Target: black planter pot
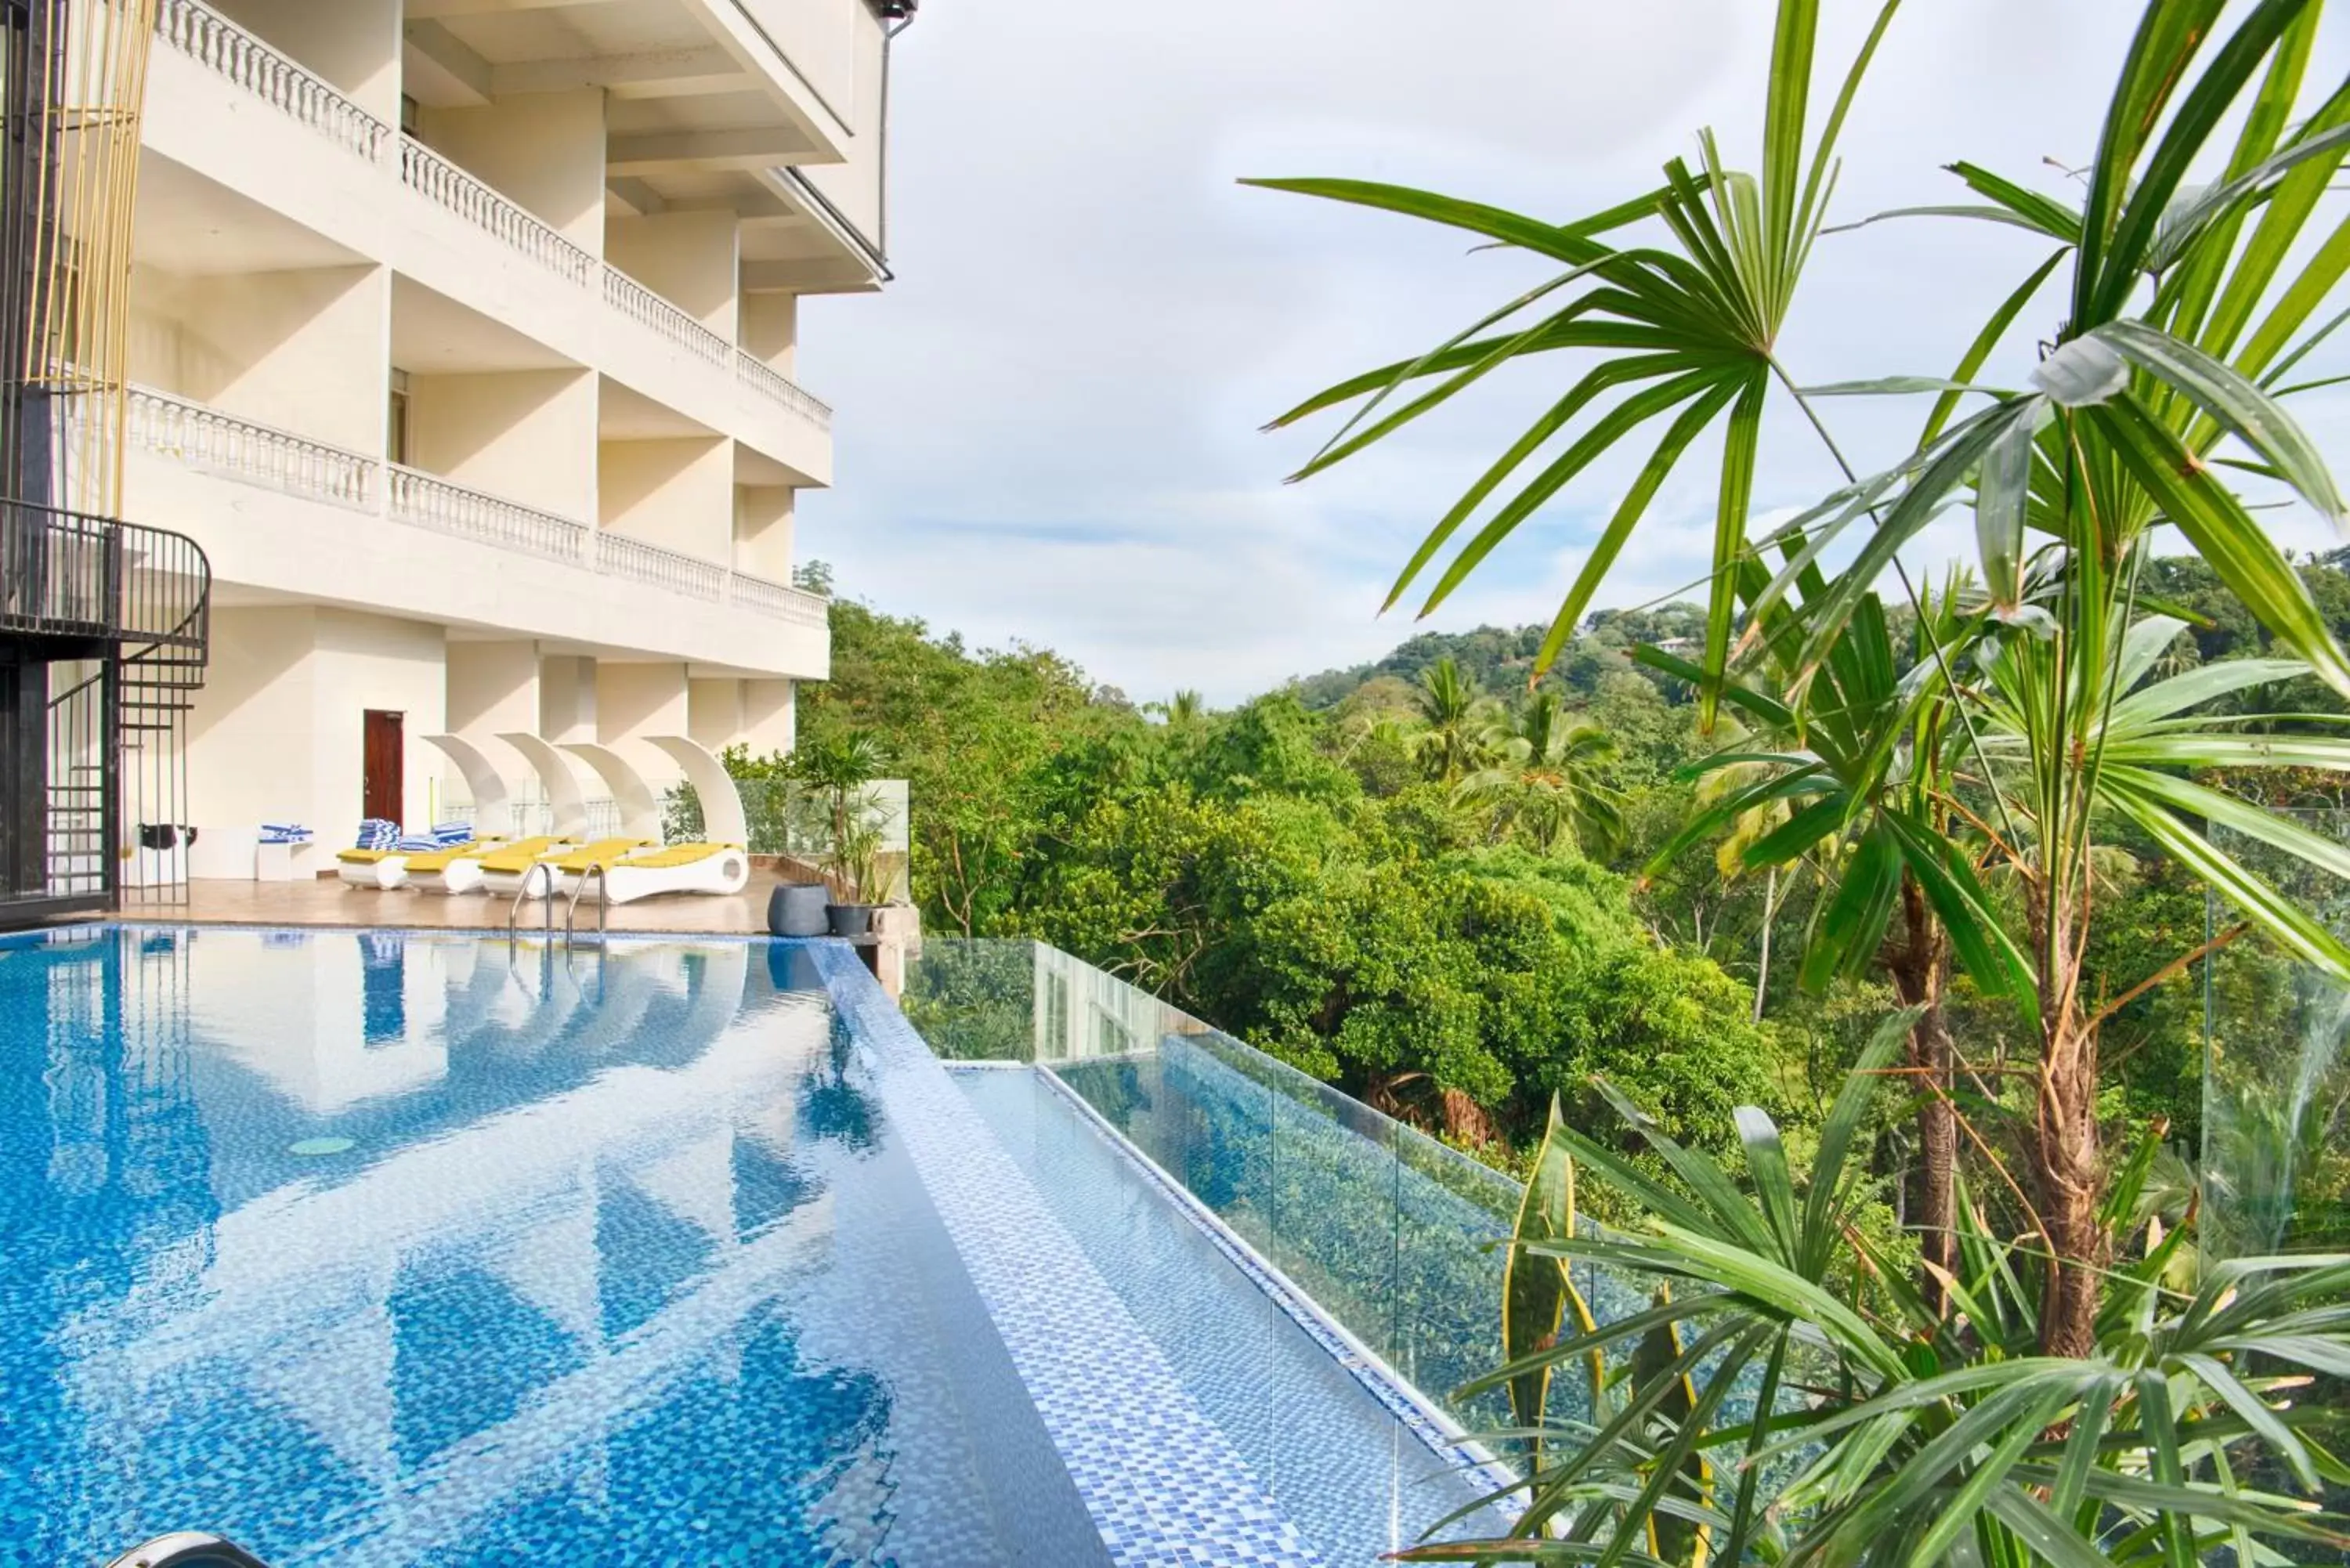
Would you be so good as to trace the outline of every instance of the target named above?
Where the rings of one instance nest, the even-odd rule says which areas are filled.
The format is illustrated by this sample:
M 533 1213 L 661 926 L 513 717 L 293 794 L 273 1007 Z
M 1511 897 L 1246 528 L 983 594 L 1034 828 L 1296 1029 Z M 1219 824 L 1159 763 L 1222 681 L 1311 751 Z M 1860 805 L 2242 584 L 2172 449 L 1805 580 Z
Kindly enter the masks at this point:
M 771 894 L 767 918 L 768 930 L 775 936 L 803 938 L 825 936 L 832 928 L 827 913 L 829 890 L 820 884 L 787 884 L 776 887 Z
M 837 937 L 860 937 L 869 934 L 875 906 L 864 904 L 828 904 L 826 909 L 829 922 L 831 934 Z

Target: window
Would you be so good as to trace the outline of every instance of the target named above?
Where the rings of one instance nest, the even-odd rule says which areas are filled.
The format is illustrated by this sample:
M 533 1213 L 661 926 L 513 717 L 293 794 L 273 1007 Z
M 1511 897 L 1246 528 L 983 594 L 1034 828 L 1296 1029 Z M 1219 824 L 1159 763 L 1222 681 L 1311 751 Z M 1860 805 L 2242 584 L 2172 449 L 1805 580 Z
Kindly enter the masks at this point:
M 410 381 L 408 372 L 396 368 L 391 370 L 388 413 L 387 454 L 390 462 L 406 465 L 409 462 Z

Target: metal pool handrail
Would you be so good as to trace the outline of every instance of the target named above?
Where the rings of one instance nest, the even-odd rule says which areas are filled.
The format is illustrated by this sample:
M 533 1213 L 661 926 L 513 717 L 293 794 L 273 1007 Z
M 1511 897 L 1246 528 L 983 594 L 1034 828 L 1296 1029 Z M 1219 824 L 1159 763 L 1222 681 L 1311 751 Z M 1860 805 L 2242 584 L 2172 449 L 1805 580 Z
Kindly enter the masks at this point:
M 599 940 L 605 936 L 609 898 L 606 863 L 599 859 L 591 861 L 574 887 L 567 910 L 565 940 L 567 950 L 576 941 L 576 917 L 579 902 L 590 880 L 594 881 L 598 888 L 597 913 L 597 934 Z
M 264 1563 L 234 1543 L 219 1536 L 203 1532 L 180 1532 L 155 1538 L 112 1560 L 105 1568 L 267 1568 Z
M 542 860 L 533 862 L 525 871 L 509 911 L 508 930 L 510 945 L 517 940 L 517 924 L 520 907 L 529 896 L 533 876 L 543 871 L 546 877 L 546 891 L 544 897 L 546 907 L 545 931 L 550 939 L 553 931 L 553 916 L 552 902 L 556 891 L 555 872 L 551 862 Z

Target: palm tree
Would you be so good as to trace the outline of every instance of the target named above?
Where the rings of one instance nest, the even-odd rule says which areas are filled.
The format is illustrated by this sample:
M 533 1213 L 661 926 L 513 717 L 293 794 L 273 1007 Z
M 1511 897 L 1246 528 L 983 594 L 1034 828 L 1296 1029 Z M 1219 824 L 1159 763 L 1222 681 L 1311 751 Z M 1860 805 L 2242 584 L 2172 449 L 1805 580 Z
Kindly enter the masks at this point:
M 1453 784 L 1482 765 L 1487 757 L 1486 738 L 1492 705 L 1461 672 L 1454 659 L 1446 656 L 1422 671 L 1414 701 L 1420 724 L 1413 738 L 1413 751 L 1430 778 Z
M 1207 711 L 1204 697 L 1194 689 L 1180 689 L 1174 692 L 1171 699 L 1164 703 L 1153 702 L 1145 705 L 1145 711 L 1158 713 L 1162 716 L 1170 729 L 1188 728 L 1203 718 Z
M 1970 912 L 1955 929 L 1977 948 L 1998 933 L 1966 857 L 1947 851 L 1953 802 L 1957 694 L 1941 672 L 1964 659 L 1978 628 L 1957 611 L 1961 585 L 1955 577 L 1944 593 L 1926 597 L 1912 628 L 1914 674 L 1898 679 L 1896 644 L 1880 601 L 1870 595 L 1812 683 L 1809 705 L 1799 706 L 1787 693 L 1800 674 L 1792 660 L 1809 601 L 1803 588 L 1752 618 L 1753 668 L 1723 688 L 1723 700 L 1752 730 L 1700 766 L 1711 778 L 1736 778 L 1650 858 L 1650 876 L 1717 833 L 1731 830 L 1738 870 L 1811 871 L 1834 888 L 1815 915 L 1798 979 L 1807 992 L 1879 966 L 1913 1018 L 1907 1065 L 1918 1092 L 1918 1163 L 1911 1170 L 1905 1215 L 1920 1241 L 1920 1292 L 1939 1305 L 1954 1260 L 1953 1223 L 1959 1158 L 1954 1048 L 1944 1002 L 1950 974 L 1952 929 L 1944 909 Z M 1683 678 L 1702 678 L 1697 667 L 1658 648 L 1639 648 L 1633 657 L 1648 667 Z M 1758 598 L 1763 575 L 1753 566 L 1742 574 L 1744 597 Z M 1979 952 L 1980 967 L 1996 970 L 1996 960 Z M 1765 832 L 1741 831 L 1777 817 Z
M 1549 854 L 1564 841 L 1595 856 L 1605 856 L 1620 840 L 1623 829 L 1619 794 L 1603 778 L 1604 766 L 1617 756 L 1616 742 L 1593 723 L 1568 719 L 1557 692 L 1544 690 L 1532 695 L 1517 711 L 1489 724 L 1482 744 L 1492 761 L 1457 784 L 1458 797 L 1490 810 L 1496 833 L 1521 829 L 1539 850 Z
M 2042 1355 L 2034 1241 L 1997 1235 L 1961 1188 L 1951 1315 L 1904 1287 L 1898 1264 L 1858 1222 L 1875 1181 L 1856 1150 L 1864 1117 L 1910 1023 L 1903 1012 L 1881 1027 L 1825 1119 L 1807 1184 L 1795 1180 L 1779 1128 L 1759 1109 L 1739 1113 L 1743 1173 L 1676 1141 L 1603 1084 L 1623 1123 L 1619 1137 L 1585 1137 L 1554 1114 L 1514 1232 L 1503 1315 L 1505 1365 L 1461 1393 L 1506 1386 L 1520 1427 L 1534 1432 L 1534 1484 L 1500 1494 L 1517 1516 L 1507 1541 L 1422 1547 L 1403 1561 L 1847 1564 L 1861 1568 L 1977 1563 L 2009 1568 L 2189 1568 L 2227 1553 L 2235 1563 L 2278 1562 L 2281 1543 L 2342 1550 L 2339 1519 L 2307 1508 L 2246 1473 L 2263 1455 L 2310 1491 L 2330 1462 L 2281 1391 L 2337 1373 L 2350 1351 L 2350 1264 L 2341 1255 L 2261 1256 L 2200 1269 L 2190 1229 L 2152 1220 L 2160 1141 L 2144 1139 L 2100 1201 L 2100 1222 L 2143 1239 L 2138 1257 L 2115 1269 L 2087 1355 Z M 1627 1235 L 1576 1223 L 1577 1163 L 1654 1216 L 1646 1233 Z M 1596 1266 L 1656 1290 L 1655 1305 L 1601 1324 L 1577 1285 Z M 1557 1374 L 1579 1378 L 1587 1420 L 1553 1421 L 1547 1386 Z M 1880 1300 L 1851 1290 L 1864 1277 L 1883 1285 Z
M 2168 706 L 2197 670 L 2142 692 L 2139 587 L 2152 529 L 2175 527 L 2295 666 L 2350 695 L 2350 660 L 2295 571 L 2227 482 L 2230 465 L 2262 473 L 2338 524 L 2348 511 L 2315 447 L 2283 407 L 2286 377 L 2343 319 L 2328 316 L 2350 252 L 2333 212 L 2304 239 L 2350 151 L 2350 88 L 2302 103 L 2322 6 L 2314 0 L 2148 0 L 2115 84 L 2077 207 L 1967 163 L 1955 166 L 1991 219 L 2042 235 L 2055 248 L 2000 306 L 1947 378 L 1898 377 L 1832 391 L 1939 395 L 1914 452 L 1757 541 L 1745 517 L 1764 379 L 1775 379 L 1835 452 L 1815 399 L 1779 368 L 1772 339 L 1818 221 L 1819 157 L 1798 186 L 1816 0 L 1780 0 L 1759 181 L 1722 170 L 1708 140 L 1703 184 L 1670 168 L 1666 190 L 1563 226 L 1416 192 L 1325 191 L 1463 226 L 1573 268 L 1517 304 L 1597 280 L 1530 329 L 1462 340 L 1332 389 L 1307 408 L 1385 395 L 1423 375 L 1448 379 L 1315 459 L 1336 462 L 1518 356 L 1573 346 L 1615 350 L 1491 469 L 1404 569 L 1408 583 L 1491 494 L 1588 409 L 1596 415 L 1454 558 L 1435 589 L 1449 594 L 1515 525 L 1630 431 L 1678 410 L 1668 433 L 1617 507 L 1552 628 L 1554 653 L 1691 440 L 1729 410 L 1700 694 L 1724 700 L 1735 663 L 1763 668 L 1791 733 L 1808 737 L 1850 697 L 1837 662 L 1867 657 L 1865 622 L 1928 523 L 1956 500 L 1971 505 L 1982 595 L 1892 691 L 1898 713 L 1936 684 L 1946 733 L 1921 747 L 1908 721 L 1872 726 L 1887 753 L 1846 780 L 1789 749 L 1776 779 L 1804 833 L 1855 838 L 1812 942 L 1834 961 L 1912 884 L 1977 984 L 2029 1021 L 2036 1047 L 2012 1196 L 2033 1217 L 2027 1235 L 1995 1237 L 1960 1192 L 1952 1313 L 1918 1297 L 1850 1220 L 1865 1187 L 1849 1147 L 1873 1085 L 1914 1019 L 1898 1013 L 1830 1115 L 1805 1188 L 1762 1111 L 1738 1113 L 1746 1178 L 1673 1144 L 1627 1105 L 1627 1127 L 1673 1181 L 1567 1130 L 1561 1137 L 1648 1215 L 1636 1237 L 1556 1231 L 1527 1254 L 1593 1258 L 1679 1284 L 1649 1312 L 1552 1341 L 1544 1366 L 1632 1341 L 1656 1368 L 1629 1402 L 1544 1446 L 1520 1540 L 1559 1521 L 1586 1546 L 1440 1550 L 1449 1560 L 1644 1561 L 1700 1530 L 1710 1561 L 1879 1564 L 2260 1562 L 2259 1541 L 2338 1540 L 2328 1521 L 2267 1490 L 2269 1470 L 2312 1494 L 2320 1465 L 2291 1388 L 2350 1366 L 2350 1262 L 2255 1258 L 2219 1264 L 2188 1294 L 2162 1289 L 2188 1231 L 2129 1229 L 2150 1151 L 2109 1161 L 2099 1119 L 2099 1009 L 2083 988 L 2099 841 L 2117 810 L 2240 909 L 2243 921 L 2326 976 L 2350 983 L 2345 943 L 2202 834 L 2202 806 L 2230 810 L 2186 775 L 2228 756 L 2253 766 L 2292 761 L 2270 735 L 2233 733 Z M 1977 386 L 1980 369 L 2061 268 L 2065 296 L 2023 390 Z M 2021 890 L 2019 918 L 1986 898 L 1973 871 L 1978 857 L 2005 861 Z M 1596 238 L 1654 216 L 1680 250 L 1610 250 Z M 1929 758 L 1953 758 L 1949 784 L 1904 806 L 1906 781 Z M 2293 738 L 2312 765 L 2350 774 L 2350 753 Z M 1764 1508 L 1763 1476 L 1783 1459 L 1804 1473 Z M 1889 1312 L 1848 1293 L 1862 1278 L 1897 1300 Z M 2317 845 L 2266 839 L 2333 871 Z
M 1779 7 L 1766 99 L 1763 167 L 1760 178 L 1725 168 L 1711 130 L 1700 134 L 1698 170 L 1678 157 L 1666 165 L 1661 187 L 1567 224 L 1432 192 L 1357 180 L 1284 179 L 1243 182 L 1393 213 L 1464 231 L 1560 265 L 1565 269 L 1420 356 L 1352 377 L 1279 416 L 1268 428 L 1280 428 L 1332 407 L 1358 404 L 1345 424 L 1293 478 L 1305 479 L 1375 443 L 1512 361 L 1570 349 L 1601 349 L 1603 358 L 1495 460 L 1430 532 L 1399 575 L 1386 602 L 1391 607 L 1456 535 L 1547 445 L 1587 414 L 1588 426 L 1492 514 L 1440 575 L 1420 612 L 1433 611 L 1513 531 L 1603 455 L 1645 427 L 1666 423 L 1650 457 L 1607 521 L 1555 616 L 1535 659 L 1538 675 L 1562 652 L 1648 505 L 1697 440 L 1718 422 L 1724 427 L 1713 545 L 1703 706 L 1709 722 L 1733 609 L 1731 568 L 1746 548 L 1747 519 L 1766 400 L 1773 381 L 1792 386 L 1774 352 L 1798 281 L 1824 223 L 1836 169 L 1835 146 L 1866 67 L 1900 0 L 1886 0 L 1808 153 L 1806 137 L 1817 32 L 1817 0 L 1789 0 Z M 1663 220 L 1672 244 L 1612 248 L 1600 238 L 1651 218 Z M 1427 378 L 1442 379 L 1381 415 L 1390 398 Z

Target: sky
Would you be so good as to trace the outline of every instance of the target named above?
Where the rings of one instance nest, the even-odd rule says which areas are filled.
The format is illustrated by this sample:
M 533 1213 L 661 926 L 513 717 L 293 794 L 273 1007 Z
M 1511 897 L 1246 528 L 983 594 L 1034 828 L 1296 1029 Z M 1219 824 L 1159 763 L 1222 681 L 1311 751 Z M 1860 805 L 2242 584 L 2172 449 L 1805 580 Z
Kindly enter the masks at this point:
M 1733 167 L 1755 165 L 1773 7 L 1763 0 L 1533 0 L 1490 9 L 1421 0 L 1193 0 L 1176 7 L 1072 0 L 930 0 L 892 54 L 889 250 L 896 279 L 882 294 L 811 300 L 802 311 L 799 379 L 837 409 L 836 488 L 802 493 L 797 552 L 833 566 L 837 591 L 987 646 L 1049 646 L 1141 702 L 1192 687 L 1222 706 L 1298 676 L 1375 659 L 1415 631 L 1548 621 L 1638 459 L 1596 464 L 1541 511 L 1425 622 L 1414 598 L 1380 616 L 1389 586 L 1431 523 L 1576 372 L 1576 357 L 1553 354 L 1495 376 L 1419 424 L 1302 484 L 1284 484 L 1336 424 L 1262 434 L 1264 421 L 1327 384 L 1424 350 L 1547 275 L 1540 263 L 1405 218 L 1237 185 L 1243 176 L 1343 176 L 1415 185 L 1563 221 L 1644 192 L 1711 126 Z M 1962 157 L 2060 195 L 2094 152 L 2099 111 L 2139 8 L 2130 0 L 1910 0 L 1896 19 L 1847 128 L 1833 217 L 1847 223 L 1892 207 L 1971 199 L 1942 165 Z M 2053 247 L 1992 224 L 1907 219 L 1822 239 L 1780 348 L 1804 385 L 1898 374 L 1945 376 L 1991 307 Z M 1711 539 L 1715 465 L 1694 462 L 1660 494 L 1597 602 L 1627 606 L 1675 592 L 1702 574 Z M 1806 506 L 1839 482 L 1825 450 L 1785 400 L 1768 410 L 1754 503 L 1761 521 Z M 1929 400 L 1834 400 L 1832 432 L 1866 472 L 1905 452 Z M 1818 92 L 1829 95 L 1876 11 L 1876 0 L 1825 0 Z M 2056 316 L 2051 291 L 1985 379 L 2016 386 Z M 1920 544 L 1921 564 L 1961 550 L 1970 524 L 1945 516 Z M 2278 514 L 2276 527 L 2297 548 L 2323 543 L 2314 522 Z M 2339 77 L 2346 52 L 2327 36 L 2311 78 Z M 2350 435 L 2350 404 L 2303 416 Z

